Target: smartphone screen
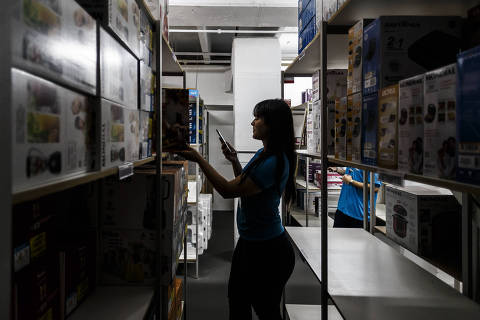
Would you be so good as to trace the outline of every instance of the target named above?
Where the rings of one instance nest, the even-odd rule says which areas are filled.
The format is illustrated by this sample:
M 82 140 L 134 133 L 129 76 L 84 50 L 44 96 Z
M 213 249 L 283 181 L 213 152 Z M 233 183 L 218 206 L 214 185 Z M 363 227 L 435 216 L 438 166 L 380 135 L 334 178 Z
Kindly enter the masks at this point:
M 225 144 L 227 148 L 231 153 L 232 151 L 229 147 L 229 146 L 223 136 L 217 128 L 216 131 L 220 138 L 223 144 Z

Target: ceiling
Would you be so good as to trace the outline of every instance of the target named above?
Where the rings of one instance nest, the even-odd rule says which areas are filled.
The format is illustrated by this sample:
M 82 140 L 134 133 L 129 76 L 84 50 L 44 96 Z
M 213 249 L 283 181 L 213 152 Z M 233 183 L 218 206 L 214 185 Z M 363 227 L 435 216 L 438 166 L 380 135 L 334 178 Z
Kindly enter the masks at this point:
M 196 1 L 192 0 L 170 0 L 168 17 L 170 30 L 169 37 L 170 43 L 180 63 L 185 66 L 202 66 L 206 65 L 229 66 L 230 62 L 233 39 L 237 37 L 275 37 L 279 39 L 282 51 L 282 60 L 285 64 L 294 59 L 297 53 L 297 8 L 298 0 L 263 1 L 259 0 L 233 0 L 229 1 L 209 0 Z

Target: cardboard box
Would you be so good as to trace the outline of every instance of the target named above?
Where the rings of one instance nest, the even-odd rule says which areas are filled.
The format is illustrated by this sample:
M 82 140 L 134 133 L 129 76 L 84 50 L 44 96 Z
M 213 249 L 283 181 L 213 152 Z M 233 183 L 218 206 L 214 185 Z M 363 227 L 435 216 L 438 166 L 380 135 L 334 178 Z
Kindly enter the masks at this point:
M 347 96 L 347 79 L 348 69 L 328 69 L 327 72 L 327 103 L 335 103 L 335 100 Z M 321 83 L 320 74 L 320 70 L 316 70 L 312 76 L 312 101 L 320 100 L 320 87 Z
M 100 70 L 101 84 L 100 93 L 101 97 L 114 101 L 121 104 L 130 109 L 138 109 L 138 72 L 137 59 L 132 55 L 104 30 L 101 27 L 100 32 Z
M 364 84 L 363 91 L 365 96 L 378 91 L 382 88 L 395 84 L 404 79 L 454 62 L 461 46 L 461 39 L 462 21 L 460 17 L 403 16 L 382 16 L 364 28 L 363 51 L 363 70 Z
M 457 123 L 458 143 L 457 180 L 464 182 L 476 184 L 480 184 L 480 132 L 478 128 L 477 120 L 480 119 L 480 109 L 478 106 L 479 96 L 477 88 L 479 82 L 480 70 L 480 46 L 463 53 L 458 56 L 458 85 L 457 94 L 458 104 Z
M 363 19 L 357 22 L 354 26 L 349 29 L 348 38 L 349 45 L 348 46 L 348 65 L 347 88 L 347 94 L 350 95 L 362 91 L 363 77 L 363 67 L 362 63 L 363 59 L 362 55 L 363 51 L 363 36 L 364 28 L 373 20 Z
M 337 4 L 337 0 L 323 0 L 323 19 L 324 21 L 328 21 L 336 12 L 338 8 Z
M 311 1 L 306 1 L 304 2 L 308 2 L 305 6 L 303 10 L 299 12 L 298 23 L 298 28 L 299 32 L 303 31 L 312 20 L 313 19 L 315 25 L 316 23 L 315 17 L 316 11 L 316 0 L 309 0 Z
M 335 109 L 336 116 L 335 125 L 335 158 L 346 160 L 346 144 L 347 122 L 347 98 L 345 97 L 336 100 Z
M 456 174 L 456 157 L 457 147 L 456 124 L 457 119 L 456 102 L 456 81 L 457 71 L 456 64 L 455 64 L 429 72 L 425 74 L 424 113 L 424 166 L 423 171 L 424 175 L 449 179 L 454 179 Z
M 378 117 L 378 97 L 377 93 L 372 95 L 366 96 L 363 97 L 362 117 L 362 163 L 364 164 L 376 166 L 377 164 L 377 139 Z
M 140 46 L 139 59 L 148 66 L 151 67 L 153 66 L 153 26 L 151 25 L 146 13 L 141 9 L 140 22 Z
M 101 168 L 106 169 L 120 165 L 127 161 L 126 142 L 126 127 L 128 124 L 127 109 L 117 104 L 104 99 L 101 99 Z
M 12 136 L 13 150 L 12 154 L 13 190 L 47 182 L 66 176 L 96 169 L 98 165 L 97 138 L 97 131 L 94 114 L 98 111 L 92 100 L 83 95 L 79 94 L 27 73 L 16 69 L 12 69 Z
M 140 109 L 144 111 L 154 111 L 154 102 L 155 82 L 155 78 L 150 67 L 145 63 L 141 61 L 140 64 L 140 95 L 139 93 L 140 99 Z
M 12 17 L 12 57 L 13 65 L 51 80 L 67 84 L 91 94 L 96 94 L 96 67 L 97 63 L 96 30 L 96 22 L 89 14 L 74 1 L 47 1 L 34 0 L 30 1 L 16 1 Z
M 453 195 L 449 191 L 445 189 L 414 186 L 404 188 L 387 186 L 385 191 L 386 213 L 386 230 L 387 236 L 409 250 L 417 254 L 428 257 L 438 257 L 444 255 L 446 252 L 451 253 L 450 260 L 455 256 L 455 251 L 462 252 L 458 249 L 460 242 L 460 230 L 461 207 Z
M 397 85 L 393 85 L 380 90 L 378 107 L 379 111 L 378 132 L 378 157 L 377 161 L 378 165 L 385 168 L 396 169 L 398 164 L 398 110 L 399 88 L 398 83 Z
M 316 34 L 317 30 L 316 23 L 315 19 L 311 19 L 309 23 L 304 27 L 302 31 L 299 31 L 298 44 L 298 53 L 300 54 L 304 49 L 314 38 Z
M 139 116 L 139 110 L 134 110 L 129 109 L 125 110 L 126 114 L 126 123 L 125 132 L 126 144 L 125 148 L 126 152 L 126 161 L 131 162 L 135 161 L 139 159 L 139 153 L 140 149 L 139 138 L 140 125 Z
M 132 51 L 139 58 L 140 46 L 140 10 L 135 0 L 108 0 L 108 25 L 118 36 Z
M 424 74 L 401 81 L 399 85 L 398 132 L 398 167 L 399 171 L 421 174 L 423 173 L 423 156 L 424 136 L 423 120 L 424 98 Z
M 348 97 L 347 98 L 347 108 L 346 117 L 347 121 L 346 136 L 345 141 L 346 139 L 346 160 L 351 162 L 352 158 L 352 147 L 353 125 L 353 100 L 350 96 Z
M 357 93 L 348 97 L 348 103 L 351 109 L 351 122 L 349 122 L 348 131 L 351 136 L 351 160 L 358 163 L 361 163 L 362 129 L 362 96 L 361 91 Z M 348 157 L 348 143 L 347 145 L 347 159 Z
M 162 132 L 162 144 L 164 152 L 171 150 L 177 150 L 185 148 L 188 144 L 190 140 L 189 137 L 189 107 L 188 90 L 184 89 L 163 89 L 162 100 L 162 115 L 163 119 Z
M 150 113 L 145 111 L 140 110 L 139 121 L 140 121 L 139 144 L 140 149 L 139 152 L 139 158 L 144 159 L 151 156 L 151 142 L 152 144 L 151 135 L 151 120 Z

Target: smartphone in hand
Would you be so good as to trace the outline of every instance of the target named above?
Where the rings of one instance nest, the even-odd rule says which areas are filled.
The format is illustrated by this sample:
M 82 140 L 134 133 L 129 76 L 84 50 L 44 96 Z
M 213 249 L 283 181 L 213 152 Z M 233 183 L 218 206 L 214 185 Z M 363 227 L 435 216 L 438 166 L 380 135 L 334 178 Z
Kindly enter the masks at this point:
M 216 130 L 217 134 L 218 134 L 220 139 L 223 144 L 227 147 L 228 151 L 232 153 L 232 151 L 229 146 L 229 145 L 226 141 L 223 136 L 217 128 Z

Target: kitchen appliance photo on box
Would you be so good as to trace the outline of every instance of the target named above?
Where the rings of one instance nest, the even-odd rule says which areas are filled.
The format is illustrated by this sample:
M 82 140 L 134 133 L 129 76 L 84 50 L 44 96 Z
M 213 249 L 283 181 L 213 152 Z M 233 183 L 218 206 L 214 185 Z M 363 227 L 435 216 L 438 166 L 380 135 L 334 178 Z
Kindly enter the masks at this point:
M 378 141 L 378 157 L 377 162 L 378 166 L 393 169 L 397 168 L 398 133 L 397 130 L 398 97 L 399 88 L 398 85 L 393 85 L 380 90 L 378 108 L 379 108 L 378 131 L 377 137 Z
M 335 122 L 335 158 L 346 160 L 346 145 L 347 123 L 347 98 L 336 99 L 335 110 L 336 117 Z
M 364 28 L 363 49 L 363 77 L 364 84 L 363 88 L 364 96 L 379 91 L 379 89 L 395 84 L 404 79 L 424 72 L 450 64 L 456 61 L 456 56 L 461 47 L 462 21 L 460 17 L 409 16 L 382 16 L 374 21 Z
M 377 139 L 378 117 L 378 96 L 376 93 L 371 95 L 363 97 L 362 116 L 362 134 L 361 143 L 362 147 L 361 154 L 363 164 L 372 165 L 377 165 Z
M 106 169 L 123 164 L 126 160 L 127 157 L 126 152 L 126 126 L 128 126 L 127 109 L 113 102 L 103 99 L 102 98 L 101 103 L 101 165 L 102 169 Z
M 348 129 L 351 133 L 351 160 L 360 164 L 361 160 L 361 152 L 362 140 L 361 142 L 362 134 L 362 96 L 361 91 L 348 97 L 348 103 L 350 107 L 351 111 L 351 119 L 349 123 L 349 129 Z M 347 149 L 347 158 L 349 158 L 348 153 L 348 146 Z
M 456 93 L 456 82 L 457 72 L 456 63 L 430 72 L 425 74 L 424 100 L 424 166 L 423 171 L 424 175 L 449 179 L 454 179 L 456 172 L 456 158 L 457 148 L 456 125 L 457 118 Z
M 423 163 L 424 135 L 423 120 L 424 98 L 424 74 L 403 80 L 399 84 L 399 97 L 398 120 L 398 169 L 403 172 L 408 172 L 418 174 L 423 174 Z
M 185 149 L 189 143 L 189 92 L 185 89 L 163 89 L 162 118 L 163 123 L 162 128 L 162 135 L 163 151 L 172 151 Z
M 350 95 L 362 91 L 363 77 L 363 72 L 362 64 L 363 58 L 362 54 L 363 52 L 363 36 L 364 28 L 373 20 L 365 19 L 360 19 L 354 26 L 349 29 L 348 36 L 348 66 L 347 89 L 347 94 Z
M 480 80 L 480 47 L 475 48 L 461 53 L 458 57 L 458 78 L 457 97 L 458 103 L 457 124 L 458 146 L 458 157 L 457 180 L 464 182 L 476 184 L 480 184 L 480 127 L 477 120 L 480 119 L 480 109 L 478 103 L 480 96 L 478 89 L 478 85 Z

